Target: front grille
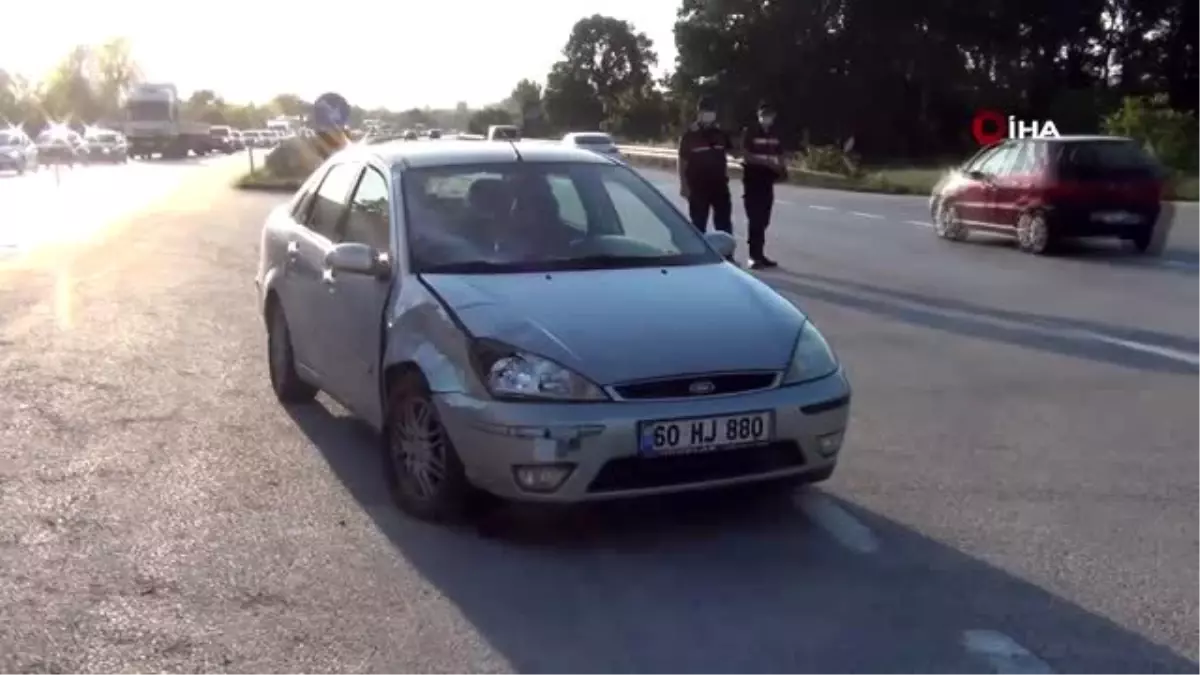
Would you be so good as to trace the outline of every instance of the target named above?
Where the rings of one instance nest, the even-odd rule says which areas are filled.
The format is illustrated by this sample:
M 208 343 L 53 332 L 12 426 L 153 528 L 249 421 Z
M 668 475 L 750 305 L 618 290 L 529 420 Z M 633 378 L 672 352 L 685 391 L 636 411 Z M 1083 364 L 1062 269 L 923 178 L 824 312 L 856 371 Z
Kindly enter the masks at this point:
M 768 388 L 773 385 L 777 377 L 777 372 L 752 372 L 700 375 L 643 381 L 617 385 L 612 388 L 622 399 L 655 399 L 688 398 L 745 392 Z
M 605 493 L 676 486 L 759 475 L 799 467 L 805 463 L 798 444 L 792 441 L 782 441 L 760 446 L 682 455 L 655 457 L 627 457 L 610 460 L 599 471 L 588 487 L 588 493 Z

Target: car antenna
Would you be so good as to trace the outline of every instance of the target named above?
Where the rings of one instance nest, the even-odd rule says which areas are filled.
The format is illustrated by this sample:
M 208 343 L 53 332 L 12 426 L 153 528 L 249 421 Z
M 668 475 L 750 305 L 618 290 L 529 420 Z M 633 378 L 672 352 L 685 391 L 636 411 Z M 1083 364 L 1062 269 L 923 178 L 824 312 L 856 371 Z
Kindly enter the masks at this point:
M 516 141 L 512 140 L 509 140 L 510 146 L 511 144 L 513 150 L 516 155 L 517 162 L 522 162 L 523 158 L 519 150 L 516 145 Z

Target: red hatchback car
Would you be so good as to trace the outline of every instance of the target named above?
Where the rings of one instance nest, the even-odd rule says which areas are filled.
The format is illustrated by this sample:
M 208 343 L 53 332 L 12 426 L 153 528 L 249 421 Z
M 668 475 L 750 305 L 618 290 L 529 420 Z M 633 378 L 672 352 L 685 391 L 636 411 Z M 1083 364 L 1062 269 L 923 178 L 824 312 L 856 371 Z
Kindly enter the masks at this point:
M 1065 136 L 1056 138 L 1010 139 L 986 147 L 941 180 L 932 193 L 930 205 L 935 231 L 943 239 L 964 240 L 972 230 L 1015 236 L 1020 250 L 1036 254 L 1050 253 L 1060 240 L 1090 237 L 1116 237 L 1131 243 L 1138 252 L 1147 253 L 1151 248 L 1160 211 L 1166 175 L 1157 162 L 1132 139 L 1106 136 Z

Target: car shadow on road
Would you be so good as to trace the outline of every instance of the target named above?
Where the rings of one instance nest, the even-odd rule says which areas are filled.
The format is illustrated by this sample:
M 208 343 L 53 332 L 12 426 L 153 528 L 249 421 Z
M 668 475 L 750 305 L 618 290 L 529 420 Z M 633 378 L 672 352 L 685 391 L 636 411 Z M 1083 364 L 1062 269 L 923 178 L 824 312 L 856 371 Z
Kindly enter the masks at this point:
M 410 519 L 391 507 L 380 471 L 378 440 L 366 426 L 319 403 L 290 409 L 293 419 L 404 559 L 462 613 L 484 641 L 518 672 L 979 672 L 992 666 L 962 648 L 963 630 L 996 630 L 1031 650 L 1059 672 L 1196 672 L 1197 663 L 1007 572 L 926 537 L 900 523 L 817 489 L 805 493 L 852 515 L 879 539 L 878 553 L 866 554 L 844 549 L 787 501 L 747 498 L 747 491 L 678 499 L 641 500 L 602 507 L 557 511 L 539 518 L 518 509 L 482 520 L 488 527 L 452 528 L 433 526 Z
M 1200 341 L 1154 331 L 1111 325 L 1090 321 L 993 308 L 963 301 L 898 290 L 842 279 L 781 269 L 762 275 L 762 279 L 776 289 L 787 293 L 951 333 L 1148 371 L 1187 374 L 1196 374 L 1200 368 L 1194 361 L 1189 363 L 1180 358 L 1183 353 L 1194 355 L 1200 350 Z

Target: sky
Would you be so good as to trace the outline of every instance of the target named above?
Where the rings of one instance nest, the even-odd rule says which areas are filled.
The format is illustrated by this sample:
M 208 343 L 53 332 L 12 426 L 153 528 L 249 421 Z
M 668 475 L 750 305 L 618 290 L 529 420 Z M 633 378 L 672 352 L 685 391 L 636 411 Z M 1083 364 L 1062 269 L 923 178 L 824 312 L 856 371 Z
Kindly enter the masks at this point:
M 653 40 L 660 59 L 659 73 L 673 64 L 675 52 L 672 30 L 680 0 L 390 0 L 349 3 L 340 22 L 329 18 L 302 3 L 273 0 L 206 0 L 202 2 L 156 3 L 151 0 L 56 0 L 52 16 L 35 3 L 15 3 L 4 10 L 6 26 L 42 26 L 39 30 L 7 32 L 0 42 L 0 68 L 40 80 L 77 44 L 97 44 L 119 36 L 127 39 L 147 81 L 175 83 L 185 95 L 196 89 L 212 89 L 232 102 L 264 102 L 278 93 L 294 93 L 310 100 L 325 91 L 335 91 L 364 108 L 452 107 L 461 100 L 475 107 L 505 99 L 518 79 L 531 78 L 542 83 L 578 19 L 598 12 L 629 21 Z

